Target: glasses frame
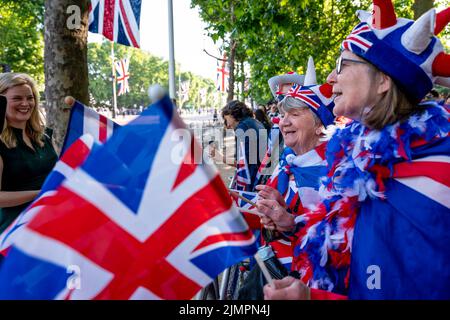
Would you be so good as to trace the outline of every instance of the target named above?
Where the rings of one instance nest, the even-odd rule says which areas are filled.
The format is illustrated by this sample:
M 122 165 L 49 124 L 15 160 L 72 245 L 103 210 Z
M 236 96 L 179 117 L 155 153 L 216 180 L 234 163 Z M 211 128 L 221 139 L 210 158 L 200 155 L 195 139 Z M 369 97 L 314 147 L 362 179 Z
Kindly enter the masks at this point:
M 342 69 L 342 63 L 345 62 L 351 62 L 363 64 L 367 64 L 367 62 L 358 60 L 343 58 L 341 55 L 336 61 L 336 73 L 339 74 L 341 73 Z

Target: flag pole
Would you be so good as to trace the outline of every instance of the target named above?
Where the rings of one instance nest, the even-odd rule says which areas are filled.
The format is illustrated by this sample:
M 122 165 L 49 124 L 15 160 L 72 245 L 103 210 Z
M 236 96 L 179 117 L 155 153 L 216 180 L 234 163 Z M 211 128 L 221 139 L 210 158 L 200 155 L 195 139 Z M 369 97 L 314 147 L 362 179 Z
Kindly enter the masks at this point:
M 111 42 L 111 51 L 112 69 L 112 73 L 113 93 L 113 110 L 112 118 L 115 119 L 117 115 L 117 106 L 116 87 L 116 73 L 115 66 L 114 61 L 115 63 L 114 48 L 114 42 Z
M 169 34 L 169 91 L 170 97 L 174 99 L 175 97 L 175 69 L 174 46 L 174 41 L 173 18 L 173 4 L 172 0 L 168 0 L 168 12 Z

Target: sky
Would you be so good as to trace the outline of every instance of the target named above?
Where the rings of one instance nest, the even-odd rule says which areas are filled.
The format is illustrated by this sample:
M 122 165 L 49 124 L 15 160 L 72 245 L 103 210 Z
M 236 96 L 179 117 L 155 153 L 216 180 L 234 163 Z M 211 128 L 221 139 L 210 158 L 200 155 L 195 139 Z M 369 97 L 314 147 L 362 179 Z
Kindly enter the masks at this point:
M 190 71 L 193 73 L 212 80 L 216 79 L 216 60 L 202 51 L 205 49 L 214 56 L 219 56 L 218 47 L 206 34 L 204 27 L 207 25 L 201 21 L 197 9 L 190 9 L 190 0 L 173 0 L 174 41 L 175 63 L 180 65 L 183 72 Z M 141 49 L 166 60 L 169 60 L 168 19 L 168 0 L 142 0 L 140 28 L 140 41 Z M 89 41 L 99 41 L 100 37 L 89 33 Z

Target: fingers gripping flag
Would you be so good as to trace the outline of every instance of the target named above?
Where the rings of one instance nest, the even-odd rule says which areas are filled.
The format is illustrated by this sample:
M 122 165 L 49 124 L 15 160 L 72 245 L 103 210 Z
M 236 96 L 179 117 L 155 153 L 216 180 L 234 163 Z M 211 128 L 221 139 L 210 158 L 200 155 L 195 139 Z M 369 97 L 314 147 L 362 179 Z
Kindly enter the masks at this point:
M 87 133 L 91 135 L 96 142 L 103 143 L 112 135 L 114 131 L 121 126 L 110 119 L 77 101 L 71 109 L 71 111 L 67 131 L 61 154 L 64 154 L 67 148 L 82 135 Z
M 62 199 L 55 205 L 42 208 L 17 240 L 0 268 L 0 298 L 21 299 L 190 299 L 224 269 L 256 252 L 255 239 L 232 202 L 217 170 L 210 165 L 194 163 L 192 153 L 198 145 L 192 138 L 187 141 L 172 138 L 178 131 L 185 127 L 174 108 L 169 97 L 165 96 L 128 125 L 121 128 L 102 146 L 94 147 L 84 165 L 59 187 L 55 197 Z M 178 153 L 180 162 L 172 157 Z
M 98 33 L 103 35 L 110 40 L 121 44 L 138 48 L 140 47 L 140 30 L 139 30 L 141 6 L 141 0 L 91 0 L 89 6 L 89 32 Z
M 57 187 L 74 172 L 75 168 L 79 167 L 86 159 L 91 149 L 94 142 L 93 138 L 90 134 L 85 134 L 74 142 L 57 163 L 45 181 L 43 185 L 40 193 L 34 202 L 22 213 L 16 219 L 0 236 L 0 254 L 5 256 L 11 245 L 23 229 L 26 224 L 32 219 L 39 210 L 43 206 L 53 203 L 56 198 L 54 197 Z

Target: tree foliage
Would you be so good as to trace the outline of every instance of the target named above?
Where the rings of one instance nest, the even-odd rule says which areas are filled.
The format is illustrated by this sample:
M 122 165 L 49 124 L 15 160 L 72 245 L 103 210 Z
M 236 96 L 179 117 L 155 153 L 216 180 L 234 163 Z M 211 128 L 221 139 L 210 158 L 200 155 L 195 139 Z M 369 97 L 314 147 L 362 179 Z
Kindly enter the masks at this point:
M 142 50 L 115 44 L 114 47 L 114 55 L 116 60 L 128 57 L 130 61 L 129 71 L 130 75 L 129 80 L 130 92 L 126 94 L 117 97 L 117 106 L 122 109 L 127 108 L 135 108 L 141 106 L 147 106 L 149 102 L 147 92 L 149 85 L 157 83 L 168 89 L 168 62 L 160 58 L 154 56 Z M 97 107 L 106 106 L 111 108 L 112 104 L 112 77 L 111 54 L 111 44 L 108 40 L 101 43 L 92 43 L 88 45 L 88 63 L 90 90 L 90 105 Z M 195 75 L 190 72 L 183 72 L 177 77 L 177 81 L 185 82 L 189 82 L 189 94 L 187 99 L 183 102 L 184 106 L 207 107 L 212 107 L 211 103 L 206 103 L 214 100 L 212 96 L 215 90 L 214 82 Z M 200 99 L 200 90 L 205 88 L 209 95 L 209 99 Z
M 324 82 L 328 73 L 334 68 L 336 58 L 339 54 L 339 47 L 341 42 L 358 22 L 355 13 L 359 9 L 371 10 L 371 0 L 350 1 L 346 0 L 325 0 L 321 1 L 301 0 L 191 0 L 191 7 L 198 6 L 201 17 L 208 25 L 208 33 L 214 41 L 222 40 L 226 45 L 231 37 L 237 41 L 237 62 L 244 61 L 249 62 L 251 69 L 251 89 L 250 93 L 257 102 L 265 102 L 271 97 L 267 82 L 269 78 L 275 75 L 291 71 L 303 73 L 309 56 L 313 57 L 316 65 L 318 81 Z M 394 4 L 398 16 L 412 19 L 414 15 L 413 4 L 419 0 L 396 0 Z M 231 23 L 230 13 L 231 4 L 237 20 Z M 437 0 L 436 3 L 449 5 L 448 0 Z
M 4 63 L 9 65 L 13 71 L 20 72 L 24 72 L 30 74 L 37 82 L 42 84 L 44 80 L 44 60 L 43 56 L 44 44 L 43 31 L 44 9 L 44 0 L 25 1 L 7 0 L 0 0 L 0 63 Z

